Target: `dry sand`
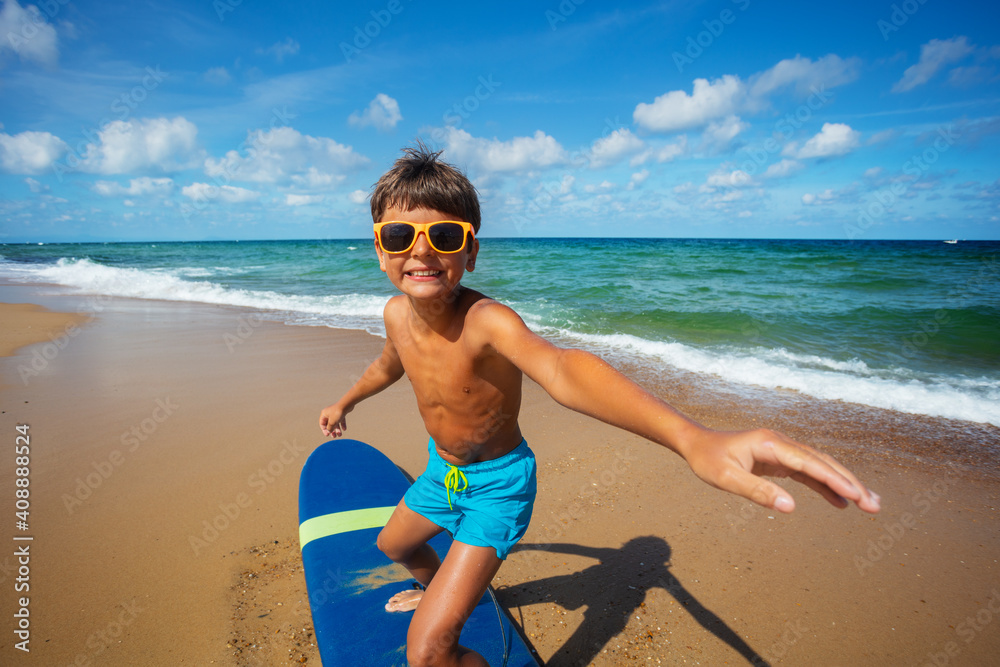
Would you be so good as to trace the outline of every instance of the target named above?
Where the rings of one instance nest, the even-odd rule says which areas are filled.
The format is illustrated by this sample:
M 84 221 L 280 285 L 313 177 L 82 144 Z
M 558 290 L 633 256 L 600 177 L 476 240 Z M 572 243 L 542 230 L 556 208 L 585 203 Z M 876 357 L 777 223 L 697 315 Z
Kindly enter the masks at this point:
M 8 506 L 7 548 L 0 552 L 0 604 L 7 628 L 0 636 L 0 665 L 251 665 L 318 664 L 297 546 L 297 480 L 305 456 L 322 441 L 316 422 L 319 410 L 345 391 L 382 347 L 379 339 L 359 332 L 288 326 L 263 321 L 249 311 L 187 304 L 42 295 L 21 285 L 0 288 L 0 352 L 37 341 L 0 360 L 0 429 L 10 444 L 0 466 L 0 501 Z M 675 456 L 647 442 L 559 407 L 533 384 L 528 384 L 520 423 L 539 461 L 539 495 L 531 529 L 493 582 L 500 597 L 546 664 L 986 665 L 1000 656 L 1000 548 L 996 468 L 982 463 L 989 449 L 996 462 L 1000 429 L 864 409 L 765 392 L 747 399 L 678 379 L 647 383 L 681 408 L 714 427 L 777 425 L 844 458 L 883 499 L 883 513 L 874 518 L 853 508 L 841 512 L 790 482 L 799 509 L 785 517 L 705 486 Z M 378 446 L 412 476 L 423 471 L 426 439 L 405 379 L 350 414 L 348 435 Z M 15 440 L 19 423 L 30 426 L 30 514 L 28 531 L 15 529 Z M 29 596 L 30 654 L 15 648 L 21 596 Z M 30 543 L 29 592 L 16 592 L 18 565 L 14 550 Z M 70 319 L 15 304 L 27 302 L 74 314 Z

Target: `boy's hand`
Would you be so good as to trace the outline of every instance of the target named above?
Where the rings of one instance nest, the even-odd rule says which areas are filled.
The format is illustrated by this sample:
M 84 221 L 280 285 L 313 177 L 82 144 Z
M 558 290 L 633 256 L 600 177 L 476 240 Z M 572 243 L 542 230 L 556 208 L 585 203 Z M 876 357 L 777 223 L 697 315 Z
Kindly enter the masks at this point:
M 320 428 L 325 436 L 334 438 L 341 437 L 346 429 L 346 414 L 351 410 L 342 410 L 337 403 L 324 409 L 321 413 L 319 421 Z
M 842 508 L 852 501 L 865 512 L 876 513 L 880 510 L 880 497 L 862 485 L 852 473 L 830 456 L 768 429 L 737 432 L 702 431 L 685 448 L 685 458 L 693 470 L 701 479 L 714 486 L 747 498 L 763 506 L 787 513 L 794 510 L 795 502 L 786 490 L 761 476 L 789 477 L 813 489 L 835 506 Z

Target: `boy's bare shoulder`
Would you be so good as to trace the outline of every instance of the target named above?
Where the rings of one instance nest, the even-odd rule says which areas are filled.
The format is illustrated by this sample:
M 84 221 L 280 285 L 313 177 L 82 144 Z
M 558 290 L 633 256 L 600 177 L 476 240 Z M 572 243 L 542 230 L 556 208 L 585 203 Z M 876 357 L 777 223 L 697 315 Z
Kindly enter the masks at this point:
M 404 311 L 407 306 L 406 297 L 402 294 L 391 297 L 385 304 L 383 311 L 383 317 L 385 320 L 389 320 L 399 316 Z
M 490 344 L 497 336 L 506 336 L 516 330 L 528 330 L 520 316 L 511 308 L 489 297 L 477 293 L 467 310 L 465 327 L 468 333 L 477 334 L 486 340 L 482 341 Z
M 489 297 L 478 292 L 470 291 L 469 299 L 470 301 L 467 310 L 467 317 L 475 319 L 485 319 L 504 318 L 513 316 L 520 319 L 516 312 L 509 307 Z

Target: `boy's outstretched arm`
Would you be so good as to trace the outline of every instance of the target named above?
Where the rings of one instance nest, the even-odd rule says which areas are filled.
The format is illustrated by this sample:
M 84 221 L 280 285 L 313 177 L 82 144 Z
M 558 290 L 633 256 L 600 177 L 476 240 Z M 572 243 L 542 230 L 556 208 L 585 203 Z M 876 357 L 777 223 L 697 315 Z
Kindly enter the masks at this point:
M 830 456 L 766 428 L 740 432 L 722 432 L 707 428 L 688 418 L 623 375 L 598 357 L 579 350 L 559 348 L 530 331 L 513 310 L 494 302 L 480 309 L 482 331 L 493 348 L 541 386 L 560 404 L 641 436 L 671 449 L 683 457 L 698 477 L 712 485 L 782 512 L 791 512 L 796 504 L 788 492 L 763 476 L 791 477 L 816 491 L 835 506 L 844 507 L 852 500 L 865 512 L 879 512 L 879 497 L 862 485 L 852 473 Z
M 319 421 L 320 427 L 326 437 L 340 437 L 346 429 L 346 415 L 361 401 L 385 389 L 403 376 L 404 370 L 392 341 L 387 338 L 380 357 L 370 364 L 359 380 L 336 403 L 325 408 L 321 413 Z

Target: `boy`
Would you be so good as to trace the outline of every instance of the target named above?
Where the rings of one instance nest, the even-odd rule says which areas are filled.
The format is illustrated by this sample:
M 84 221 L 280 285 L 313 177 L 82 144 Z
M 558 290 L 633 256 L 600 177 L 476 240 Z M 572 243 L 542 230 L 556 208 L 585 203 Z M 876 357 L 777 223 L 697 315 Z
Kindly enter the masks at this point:
M 407 492 L 378 537 L 378 547 L 392 560 L 405 566 L 426 589 L 396 594 L 385 607 L 390 611 L 415 610 L 407 636 L 407 657 L 411 665 L 486 665 L 481 656 L 457 644 L 461 629 L 509 552 L 526 531 L 535 495 L 535 462 L 518 426 L 522 373 L 534 380 L 561 404 L 644 437 L 679 453 L 703 481 L 782 512 L 791 512 L 795 505 L 789 493 L 760 475 L 792 476 L 840 508 L 853 501 L 864 511 L 878 512 L 879 498 L 832 458 L 771 431 L 717 432 L 694 423 L 590 353 L 557 347 L 530 331 L 513 310 L 461 285 L 462 274 L 475 268 L 481 214 L 475 189 L 465 176 L 420 145 L 406 151 L 376 185 L 370 198 L 379 266 L 401 293 L 389 300 L 384 311 L 386 341 L 380 357 L 338 402 L 321 411 L 320 426 L 327 437 L 340 437 L 346 428 L 346 415 L 361 401 L 384 389 L 406 374 L 413 385 L 420 413 L 430 435 L 428 468 Z M 443 563 L 426 541 L 446 528 L 455 540 Z

